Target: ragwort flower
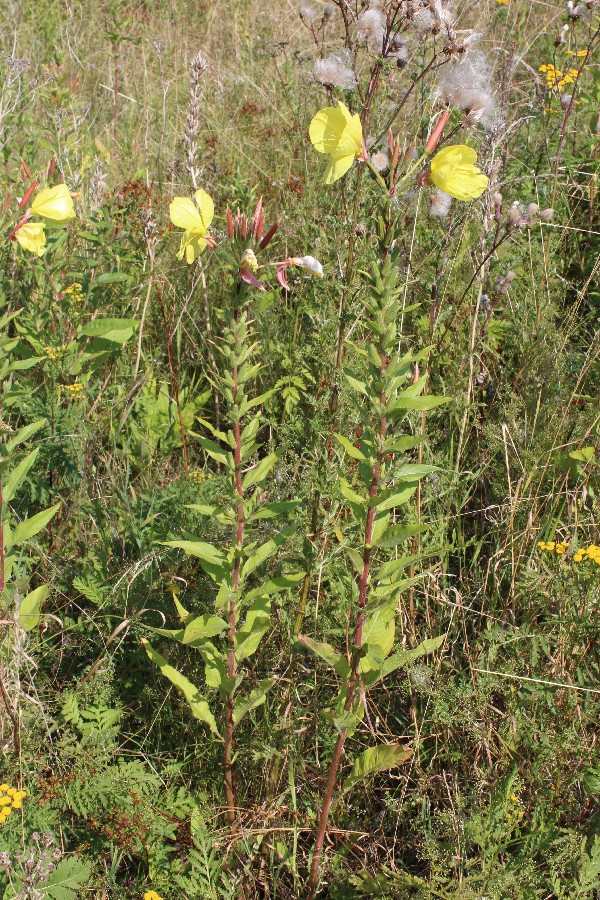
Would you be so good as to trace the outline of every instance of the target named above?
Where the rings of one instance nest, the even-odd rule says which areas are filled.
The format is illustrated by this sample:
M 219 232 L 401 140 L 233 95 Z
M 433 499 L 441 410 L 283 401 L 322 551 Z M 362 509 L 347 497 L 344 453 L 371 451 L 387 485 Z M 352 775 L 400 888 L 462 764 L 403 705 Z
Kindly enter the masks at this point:
M 211 198 L 204 190 L 200 189 L 195 192 L 195 204 L 190 198 L 175 197 L 170 204 L 169 210 L 172 223 L 177 227 L 184 229 L 177 258 L 181 260 L 185 256 L 187 263 L 192 264 L 195 259 L 212 240 L 206 234 L 214 216 L 214 204 Z
M 362 124 L 358 114 L 352 115 L 343 103 L 339 102 L 337 107 L 327 107 L 320 110 L 311 121 L 309 128 L 310 139 L 317 152 L 326 154 L 329 158 L 324 180 L 326 184 L 331 184 L 341 178 L 351 167 L 356 157 L 364 157 Z
M 442 191 L 458 200 L 467 201 L 480 197 L 488 186 L 488 178 L 475 164 L 477 157 L 476 151 L 465 145 L 454 145 L 443 148 L 435 155 L 431 162 L 430 180 Z

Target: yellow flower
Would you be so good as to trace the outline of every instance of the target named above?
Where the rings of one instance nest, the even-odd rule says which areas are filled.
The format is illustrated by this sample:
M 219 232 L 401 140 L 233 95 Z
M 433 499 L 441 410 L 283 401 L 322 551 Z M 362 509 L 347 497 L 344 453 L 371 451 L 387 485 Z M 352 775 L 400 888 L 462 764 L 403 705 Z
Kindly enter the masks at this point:
M 50 188 L 44 188 L 35 197 L 31 205 L 31 212 L 57 224 L 64 224 L 75 217 L 75 213 L 72 198 L 68 187 L 64 184 L 60 184 Z
M 4 797 L 0 797 L 0 806 L 2 807 L 8 805 L 10 805 L 11 801 L 11 798 L 6 796 L 2 796 Z
M 44 231 L 45 227 L 44 223 L 26 222 L 19 226 L 14 233 L 14 237 L 23 249 L 41 257 L 45 251 L 46 247 L 46 239 Z
M 214 217 L 214 204 L 211 198 L 204 190 L 200 189 L 195 194 L 196 205 L 190 198 L 175 197 L 169 207 L 171 221 L 177 227 L 184 229 L 177 258 L 183 260 L 184 254 L 188 264 L 192 264 L 196 258 L 208 244 L 204 237 Z
M 363 137 L 361 121 L 358 114 L 352 115 L 343 103 L 339 102 L 337 107 L 327 107 L 320 110 L 313 118 L 309 127 L 309 136 L 314 147 L 319 153 L 326 154 L 329 158 L 324 180 L 326 184 L 331 184 L 341 178 L 351 167 L 356 157 L 361 155 L 363 151 Z
M 5 784 L 1 784 L 0 787 L 0 792 L 4 793 L 8 791 L 9 789 L 9 785 Z
M 144 893 L 144 900 L 162 900 L 162 899 L 155 891 L 151 890 Z
M 432 158 L 430 177 L 431 181 L 441 190 L 458 200 L 465 201 L 474 199 L 482 195 L 488 184 L 488 178 L 475 164 L 477 157 L 476 151 L 466 145 L 453 145 L 442 149 Z
M 507 5 L 508 1 L 509 0 L 496 0 L 497 5 Z
M 22 801 L 19 799 L 14 799 L 12 803 L 12 808 L 15 809 L 21 809 L 22 807 Z
M 573 560 L 575 562 L 581 562 L 583 558 L 583 555 L 580 553 L 578 553 L 574 555 Z
M 256 273 L 259 266 L 258 261 L 254 252 L 251 248 L 247 248 L 241 256 L 239 268 L 242 269 L 246 269 Z

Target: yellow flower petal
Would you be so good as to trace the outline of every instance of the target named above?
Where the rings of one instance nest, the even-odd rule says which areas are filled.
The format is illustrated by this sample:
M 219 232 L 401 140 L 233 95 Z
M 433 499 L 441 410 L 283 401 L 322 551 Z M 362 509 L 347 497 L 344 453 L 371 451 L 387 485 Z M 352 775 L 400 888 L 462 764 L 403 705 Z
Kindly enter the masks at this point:
M 204 224 L 200 213 L 198 209 L 191 199 L 180 197 L 175 197 L 169 206 L 169 210 L 171 221 L 176 227 L 182 228 L 187 231 L 199 230 L 205 230 Z
M 209 228 L 214 216 L 214 204 L 212 199 L 204 190 L 200 189 L 195 194 L 195 199 L 198 206 L 205 232 Z
M 31 205 L 31 210 L 34 214 L 39 215 L 47 220 L 61 224 L 67 222 L 75 217 L 75 213 L 71 194 L 68 188 L 65 184 L 60 184 L 50 188 L 44 188 L 35 197 Z
M 45 226 L 43 223 L 27 222 L 18 228 L 14 234 L 17 241 L 23 249 L 36 255 L 41 257 L 45 251 L 46 247 L 46 239 L 44 231 Z
M 454 145 L 442 149 L 432 158 L 430 177 L 431 181 L 441 190 L 458 200 L 465 201 L 474 199 L 482 195 L 488 184 L 488 177 L 474 164 L 477 159 L 477 153 L 471 148 L 464 145 Z
M 356 156 L 362 153 L 362 125 L 358 114 L 352 114 L 341 101 L 336 107 L 328 107 L 321 110 L 313 117 L 309 127 L 309 133 L 310 139 L 317 152 L 325 154 L 331 158 L 326 171 L 325 183 L 330 184 L 342 177 L 350 168 Z
M 155 891 L 151 890 L 144 893 L 144 900 L 162 900 L 162 899 Z

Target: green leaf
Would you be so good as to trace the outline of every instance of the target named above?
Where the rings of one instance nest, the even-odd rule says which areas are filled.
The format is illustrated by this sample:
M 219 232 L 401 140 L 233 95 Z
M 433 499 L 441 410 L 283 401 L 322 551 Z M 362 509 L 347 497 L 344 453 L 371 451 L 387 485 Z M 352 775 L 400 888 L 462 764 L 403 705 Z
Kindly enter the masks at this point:
M 200 444 L 209 456 L 218 462 L 226 466 L 231 465 L 231 455 L 229 451 L 225 451 L 215 442 L 209 439 L 198 436 L 197 439 Z
M 40 886 L 44 900 L 74 900 L 86 893 L 83 889 L 90 876 L 90 863 L 86 862 L 75 856 L 63 858 Z
M 204 569 L 215 580 L 222 580 L 228 568 L 227 560 L 223 553 L 217 548 L 211 544 L 199 541 L 185 541 L 173 541 L 161 542 L 163 545 L 184 550 L 189 555 L 199 558 Z
M 251 590 L 244 595 L 244 601 L 249 602 L 259 597 L 265 597 L 271 594 L 276 593 L 294 586 L 305 577 L 305 572 L 297 572 L 274 577 L 265 582 L 261 585 Z
M 438 637 L 425 640 L 415 648 L 411 650 L 403 650 L 395 653 L 386 660 L 380 668 L 366 675 L 364 679 L 366 685 L 370 687 L 377 683 L 393 671 L 411 664 L 415 660 L 421 657 L 437 650 L 444 642 L 447 636 L 443 635 Z
M 335 651 L 333 647 L 326 643 L 317 641 L 303 634 L 299 634 L 297 639 L 300 644 L 305 647 L 311 652 L 322 659 L 337 672 L 342 678 L 346 679 L 350 675 L 351 669 L 345 657 Z
M 248 516 L 247 521 L 249 523 L 258 520 L 273 518 L 292 511 L 302 504 L 300 501 L 282 501 L 268 504 L 259 508 L 254 512 Z
M 195 642 L 220 635 L 228 628 L 228 624 L 223 618 L 213 615 L 202 615 L 188 622 L 184 632 L 183 639 L 183 644 L 189 644 L 193 646 Z
M 60 502 L 54 506 L 43 511 L 25 520 L 17 525 L 12 535 L 11 546 L 19 546 L 24 542 L 42 530 L 54 516 L 60 507 Z
M 207 702 L 200 694 L 197 687 L 182 674 L 169 664 L 150 644 L 147 640 L 142 639 L 142 644 L 151 661 L 157 665 L 161 672 L 185 697 L 195 718 L 207 724 L 211 730 L 216 736 L 220 737 L 214 717 Z
M 264 458 L 255 466 L 245 473 L 242 483 L 243 489 L 246 490 L 253 485 L 262 483 L 265 479 L 277 461 L 280 455 L 280 451 L 268 455 Z
M 360 495 L 351 487 L 345 478 L 341 477 L 339 480 L 340 488 L 342 494 L 349 502 L 364 505 L 367 503 L 367 498 Z
M 366 617 L 363 628 L 362 639 L 366 654 L 360 661 L 360 672 L 367 672 L 380 666 L 393 647 L 395 635 L 395 611 L 396 603 L 394 599 L 390 604 L 381 607 Z
M 365 455 L 347 438 L 341 434 L 335 433 L 336 438 L 351 458 L 362 461 L 366 459 Z
M 406 525 L 399 525 L 393 526 L 386 530 L 382 538 L 377 544 L 381 547 L 392 547 L 412 536 L 423 533 L 430 527 L 428 524 L 410 524 Z
M 34 590 L 24 597 L 20 604 L 19 611 L 19 621 L 22 628 L 27 632 L 31 631 L 38 626 L 41 615 L 41 608 L 42 604 L 47 597 L 50 591 L 49 585 L 42 585 Z
M 282 530 L 279 534 L 259 547 L 257 550 L 253 551 L 242 567 L 241 574 L 242 579 L 246 579 L 248 575 L 261 565 L 265 561 L 276 553 L 277 549 L 297 530 L 295 525 Z
M 39 448 L 36 448 L 23 459 L 12 471 L 9 475 L 3 487 L 3 502 L 8 503 L 13 499 L 17 490 L 25 478 L 27 473 L 34 463 L 39 452 Z
M 235 658 L 238 663 L 254 654 L 258 647 L 263 636 L 270 626 L 270 600 L 260 597 L 248 608 L 244 625 L 239 628 L 236 633 L 236 641 Z
M 344 374 L 348 382 L 353 389 L 359 393 L 368 396 L 368 392 L 366 386 L 364 382 L 360 381 L 356 378 L 347 370 L 345 370 Z
M 416 491 L 418 485 L 412 484 L 405 487 L 401 490 L 397 488 L 391 489 L 397 493 L 387 491 L 375 498 L 375 505 L 378 511 L 383 511 L 401 506 L 410 500 Z
M 389 405 L 387 411 L 390 416 L 402 411 L 413 410 L 429 410 L 451 401 L 452 397 L 430 396 L 412 396 L 402 393 L 395 398 Z
M 261 681 L 258 687 L 253 690 L 246 698 L 238 697 L 235 701 L 233 713 L 233 719 L 235 726 L 243 719 L 246 714 L 264 703 L 266 695 L 275 683 L 276 679 L 272 678 Z
M 366 749 L 355 762 L 351 773 L 345 781 L 342 787 L 343 794 L 370 775 L 396 767 L 407 761 L 412 755 L 413 751 L 398 743 L 384 744 Z
M 138 324 L 136 321 L 129 319 L 98 317 L 81 328 L 78 332 L 79 336 L 98 338 L 120 344 L 126 343 L 132 336 Z
M 4 446 L 4 450 L 7 454 L 13 451 L 17 446 L 30 438 L 47 424 L 47 419 L 44 418 L 19 429 L 15 436 L 8 441 Z

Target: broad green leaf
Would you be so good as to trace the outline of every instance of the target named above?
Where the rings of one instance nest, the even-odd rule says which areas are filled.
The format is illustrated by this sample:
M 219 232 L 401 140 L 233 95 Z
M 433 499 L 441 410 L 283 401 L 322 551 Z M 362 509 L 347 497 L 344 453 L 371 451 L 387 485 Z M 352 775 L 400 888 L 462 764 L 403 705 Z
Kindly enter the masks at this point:
M 79 329 L 79 335 L 88 337 L 99 338 L 120 344 L 123 344 L 130 339 L 138 325 L 135 320 L 102 317 L 98 317 Z
M 423 396 L 410 396 L 404 393 L 397 396 L 394 401 L 390 404 L 387 411 L 390 416 L 394 416 L 398 412 L 409 410 L 429 410 L 451 401 L 452 397 L 431 396 L 433 395 Z
M 294 586 L 305 577 L 305 572 L 296 572 L 274 577 L 265 582 L 261 585 L 251 590 L 244 595 L 244 602 L 247 603 L 259 597 L 265 597 L 271 594 L 276 593 Z
M 381 547 L 392 547 L 412 536 L 420 534 L 427 530 L 430 526 L 426 524 L 419 525 L 415 524 L 409 524 L 407 525 L 398 525 L 390 527 L 384 534 L 382 539 L 377 543 Z
M 226 558 L 220 550 L 211 544 L 199 541 L 185 541 L 172 541 L 162 542 L 164 545 L 184 550 L 188 555 L 196 557 L 200 559 L 202 567 L 215 581 L 222 581 L 225 577 L 226 572 L 230 569 Z
M 366 675 L 364 679 L 366 685 L 370 687 L 377 683 L 393 671 L 411 664 L 415 660 L 436 650 L 444 643 L 447 636 L 443 635 L 438 637 L 425 640 L 415 648 L 411 650 L 400 650 L 388 657 L 380 668 Z
M 195 718 L 207 724 L 211 730 L 216 736 L 220 737 L 214 717 L 207 702 L 200 694 L 197 687 L 182 674 L 169 664 L 150 644 L 147 640 L 142 639 L 142 644 L 151 661 L 157 665 L 161 672 L 185 697 Z
M 301 505 L 301 501 L 283 501 L 270 504 L 260 507 L 248 516 L 247 521 L 249 523 L 256 520 L 269 519 L 292 511 Z
M 340 489 L 343 496 L 352 503 L 363 505 L 367 504 L 367 498 L 360 495 L 351 487 L 345 478 L 342 477 L 339 479 Z
M 257 649 L 264 634 L 270 627 L 270 600 L 260 597 L 248 608 L 245 622 L 236 632 L 236 641 L 235 658 L 238 663 L 251 656 Z
M 235 681 L 229 678 L 223 656 L 209 640 L 204 640 L 197 643 L 196 647 L 202 658 L 205 665 L 205 680 L 208 687 L 218 689 L 222 694 L 226 694 L 235 687 Z
M 364 673 L 380 666 L 393 647 L 395 635 L 395 601 L 378 609 L 366 617 L 363 628 L 362 642 L 367 654 L 360 660 L 360 671 Z
M 370 775 L 396 767 L 407 761 L 412 755 L 413 751 L 398 743 L 384 744 L 366 749 L 355 762 L 351 773 L 345 781 L 342 787 L 343 794 Z
M 8 503 L 13 499 L 17 490 L 25 478 L 27 473 L 34 463 L 39 452 L 39 448 L 36 448 L 23 459 L 10 473 L 3 487 L 3 503 Z
M 423 555 L 414 555 L 404 556 L 392 559 L 382 564 L 374 577 L 375 582 L 379 582 L 394 576 L 411 564 L 423 559 Z
M 280 455 L 280 450 L 261 459 L 258 464 L 245 473 L 242 483 L 244 490 L 246 490 L 253 485 L 262 483 L 265 479 L 277 461 Z
M 405 453 L 406 451 L 415 447 L 426 439 L 426 435 L 409 436 L 399 437 L 393 433 L 385 442 L 384 449 L 386 453 Z
M 227 623 L 223 618 L 213 615 L 202 615 L 188 622 L 184 632 L 183 643 L 192 645 L 196 642 L 222 634 L 228 627 Z
M 60 507 L 60 502 L 54 506 L 43 511 L 19 523 L 16 527 L 12 535 L 12 546 L 19 546 L 24 542 L 42 530 L 54 516 Z
M 226 466 L 231 465 L 231 456 L 230 452 L 224 450 L 215 442 L 207 438 L 197 437 L 198 441 L 208 455 L 216 461 Z
M 416 491 L 417 487 L 415 483 L 401 489 L 395 488 L 393 493 L 386 491 L 383 495 L 383 499 L 375 498 L 375 506 L 379 512 L 398 507 L 404 504 L 410 500 Z
M 19 429 L 15 436 L 8 441 L 7 442 L 4 447 L 4 451 L 8 453 L 12 452 L 17 446 L 30 438 L 47 424 L 47 419 L 44 418 Z
M 261 565 L 265 561 L 276 553 L 277 549 L 297 530 L 295 525 L 282 530 L 273 538 L 262 545 L 256 550 L 252 551 L 250 556 L 243 565 L 241 572 L 242 579 L 246 579 L 248 575 Z
M 394 472 L 394 477 L 405 481 L 409 481 L 413 479 L 419 479 L 430 473 L 440 471 L 440 468 L 436 466 L 420 464 L 407 464 Z
M 246 714 L 264 703 L 266 695 L 275 683 L 274 678 L 261 681 L 258 687 L 253 690 L 246 698 L 241 697 L 237 697 L 234 704 L 233 719 L 235 726 L 243 719 Z
M 326 643 L 317 641 L 303 634 L 299 634 L 297 638 L 299 643 L 314 654 L 322 659 L 337 672 L 342 678 L 346 679 L 350 675 L 351 669 L 345 657 L 335 651 L 333 647 Z
M 368 392 L 365 383 L 359 380 L 352 375 L 349 371 L 345 370 L 344 374 L 348 382 L 352 388 L 363 395 L 368 396 Z
M 351 458 L 358 460 L 365 460 L 366 458 L 362 451 L 356 447 L 354 445 L 350 440 L 341 434 L 335 433 L 336 438 Z
M 42 604 L 47 597 L 51 588 L 47 585 L 42 585 L 31 592 L 22 599 L 19 609 L 19 621 L 22 628 L 28 632 L 34 629 L 39 624 Z

